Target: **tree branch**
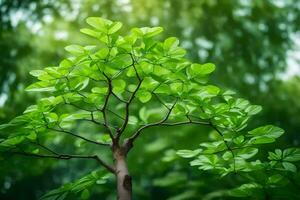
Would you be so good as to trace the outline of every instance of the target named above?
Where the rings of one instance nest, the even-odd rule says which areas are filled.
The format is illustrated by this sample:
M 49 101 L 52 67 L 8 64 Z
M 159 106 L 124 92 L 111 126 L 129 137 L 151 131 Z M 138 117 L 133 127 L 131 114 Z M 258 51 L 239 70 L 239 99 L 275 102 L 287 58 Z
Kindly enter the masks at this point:
M 133 67 L 135 71 L 137 79 L 138 79 L 138 83 L 136 88 L 132 94 L 131 95 L 129 99 L 126 103 L 125 108 L 125 114 L 124 121 L 121 127 L 117 130 L 117 134 L 116 138 L 117 142 L 120 138 L 125 129 L 128 124 L 129 118 L 129 108 L 132 101 L 134 100 L 135 96 L 139 89 L 143 81 L 138 73 L 136 68 L 135 65 L 135 61 L 132 54 L 130 53 L 131 58 L 133 63 L 132 64 Z
M 112 140 L 114 143 L 114 139 L 115 139 L 111 130 L 109 127 L 107 118 L 106 113 L 106 109 L 108 105 L 108 103 L 110 96 L 113 92 L 112 91 L 112 85 L 111 80 L 103 71 L 103 74 L 107 80 L 108 85 L 108 89 L 104 104 L 102 108 L 101 109 L 101 113 L 102 111 L 104 121 L 104 125 L 107 129 Z
M 127 143 L 131 146 L 132 146 L 133 142 L 136 140 L 143 130 L 151 127 L 162 125 L 168 126 L 172 126 L 173 125 L 169 123 L 165 123 L 168 119 L 170 115 L 178 100 L 177 98 L 176 100 L 172 106 L 168 111 L 165 117 L 160 121 L 148 124 L 141 127 L 130 137 L 127 139 Z M 182 125 L 177 123 L 178 124 L 172 124 L 175 125 Z M 180 122 L 184 124 L 187 122 Z
M 231 153 L 233 158 L 233 162 L 234 172 L 236 172 L 235 155 L 233 151 L 233 150 L 228 143 L 224 138 L 224 134 L 217 128 L 218 127 L 214 125 L 211 121 L 210 119 L 209 121 L 209 125 L 215 130 L 216 130 L 217 133 L 221 136 L 223 141 L 227 148 Z
M 12 151 L 14 152 L 9 152 L 18 155 L 34 157 L 41 158 L 55 159 L 62 160 L 79 159 L 93 159 L 100 163 L 103 166 L 109 171 L 112 173 L 116 173 L 115 172 L 114 168 L 101 159 L 96 155 L 76 155 L 62 154 L 54 155 L 40 154 L 36 154 L 24 152 Z
M 76 134 L 70 131 L 65 130 L 63 129 L 59 126 L 60 129 L 58 129 L 47 127 L 48 129 L 53 131 L 65 133 L 70 135 L 81 139 L 87 142 L 92 143 L 98 145 L 107 146 L 111 146 L 108 144 L 99 142 L 91 140 L 82 136 Z

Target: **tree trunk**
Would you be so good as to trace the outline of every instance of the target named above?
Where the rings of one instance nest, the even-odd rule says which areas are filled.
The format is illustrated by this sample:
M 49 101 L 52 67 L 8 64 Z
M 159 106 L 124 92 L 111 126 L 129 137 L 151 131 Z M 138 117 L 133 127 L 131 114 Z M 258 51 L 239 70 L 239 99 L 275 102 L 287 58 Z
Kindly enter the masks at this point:
M 127 165 L 126 160 L 126 155 L 120 149 L 116 149 L 114 152 L 115 164 L 116 174 L 117 186 L 117 190 L 118 200 L 132 200 L 132 188 L 131 177 L 129 174 Z

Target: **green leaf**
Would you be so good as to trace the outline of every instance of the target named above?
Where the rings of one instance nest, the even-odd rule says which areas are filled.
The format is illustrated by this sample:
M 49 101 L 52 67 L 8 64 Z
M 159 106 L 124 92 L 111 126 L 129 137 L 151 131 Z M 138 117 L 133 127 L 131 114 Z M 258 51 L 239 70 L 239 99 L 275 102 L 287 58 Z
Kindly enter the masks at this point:
M 205 64 L 193 64 L 188 68 L 187 69 L 187 73 L 190 78 L 193 78 L 199 76 L 207 75 L 211 73 L 215 70 L 215 65 L 211 63 L 207 63 Z
M 46 116 L 47 122 L 50 123 L 54 123 L 58 121 L 58 115 L 57 114 L 52 112 L 53 113 L 48 113 Z
M 215 169 L 219 160 L 218 156 L 214 154 L 210 155 L 202 155 L 198 156 L 196 160 L 191 161 L 190 164 L 192 166 L 198 166 L 198 165 L 200 166 L 199 169 L 206 170 L 208 170 Z
M 109 29 L 111 24 L 112 24 L 112 21 L 102 18 L 98 17 L 88 17 L 86 20 L 87 23 L 96 29 L 106 34 L 108 34 Z
M 153 90 L 159 83 L 159 82 L 150 77 L 145 77 L 142 83 L 141 88 L 145 89 L 146 90 Z
M 234 189 L 230 190 L 229 195 L 236 197 L 247 197 L 252 196 L 252 195 L 255 191 L 256 189 L 261 188 L 261 186 L 255 183 L 247 183 L 249 184 L 244 184 Z
M 245 112 L 249 113 L 247 114 L 250 115 L 255 115 L 260 112 L 261 112 L 262 108 L 261 106 L 255 105 L 250 105 L 250 106 L 246 108 Z
M 253 148 L 247 147 L 248 148 L 244 148 L 240 150 L 236 150 L 236 154 L 235 154 L 236 156 L 244 159 L 248 159 L 254 156 L 258 153 L 258 149 L 257 148 Z
M 217 87 L 212 85 L 206 85 L 208 86 L 203 86 L 199 87 L 199 89 L 196 94 L 197 97 L 201 97 L 199 98 L 203 100 L 205 99 L 214 97 L 218 95 L 220 91 L 221 90 Z
M 41 81 L 34 83 L 27 87 L 26 90 L 26 91 L 31 92 L 52 92 L 56 90 L 54 86 L 53 85 L 53 84 L 47 82 Z
M 148 113 L 146 108 L 144 105 L 139 111 L 139 116 L 142 121 L 146 123 L 147 123 L 149 115 L 149 113 Z
M 297 169 L 295 165 L 289 162 L 282 162 L 282 164 L 284 168 L 285 169 L 292 172 L 296 173 L 297 171 Z
M 175 37 L 172 37 L 168 38 L 164 41 L 163 46 L 164 50 L 167 51 L 171 51 L 175 49 L 176 49 L 179 44 L 179 40 Z
M 138 99 L 143 103 L 145 103 L 151 100 L 152 96 L 153 95 L 149 92 L 144 90 L 139 90 L 141 91 L 138 91 L 136 95 L 137 95 Z
M 22 113 L 24 114 L 38 111 L 38 106 L 36 105 L 32 105 L 28 107 L 27 107 L 25 111 Z
M 48 72 L 46 73 L 52 77 L 50 80 L 54 78 L 55 79 L 61 78 L 62 76 L 59 72 L 59 70 L 58 72 L 59 67 L 48 67 L 43 70 L 46 72 Z
M 89 199 L 90 195 L 90 193 L 88 189 L 84 189 L 81 194 L 81 199 L 84 200 Z
M 262 144 L 271 143 L 275 142 L 275 139 L 267 136 L 259 136 L 251 138 L 250 143 L 255 144 Z
M 287 148 L 289 149 L 285 149 L 283 152 L 283 160 L 286 161 L 291 162 L 300 161 L 300 148 Z
M 77 120 L 86 119 L 90 119 L 91 117 L 91 113 L 87 111 L 82 111 L 79 113 L 67 114 L 63 114 L 59 117 L 59 121 L 66 122 Z
M 284 132 L 284 130 L 278 127 L 276 127 L 272 125 L 268 125 L 260 127 L 248 132 L 250 136 L 253 136 L 250 141 L 253 144 L 257 144 L 270 143 L 274 142 L 276 138 L 280 137 Z
M 231 106 L 237 108 L 242 109 L 246 109 L 249 105 L 249 101 L 241 98 L 236 98 L 238 99 L 234 99 L 233 102 Z
M 156 65 L 155 67 L 154 65 L 153 72 L 154 74 L 158 76 L 165 76 L 171 74 L 171 71 L 163 67 Z
M 38 77 L 45 74 L 45 71 L 41 70 L 33 70 L 29 72 L 30 74 L 31 75 L 35 77 Z
M 108 88 L 104 87 L 100 88 L 102 87 L 96 87 L 92 88 L 92 90 L 93 93 L 102 94 L 107 94 Z
M 174 115 L 178 115 L 182 116 L 187 114 L 188 111 L 187 110 L 185 106 L 183 105 L 185 104 L 181 104 L 177 103 L 172 111 L 172 112 Z
M 25 137 L 28 138 L 28 139 L 33 141 L 36 140 L 37 136 L 36 133 L 32 132 L 30 134 Z
M 78 193 L 81 193 L 81 198 L 84 199 L 89 199 L 90 194 L 89 193 L 88 189 L 95 185 L 99 182 L 100 183 L 101 181 L 101 184 L 106 183 L 108 178 L 108 174 L 102 171 L 94 171 L 89 174 L 73 182 L 68 183 L 57 189 L 51 191 L 46 194 L 39 199 L 44 200 L 62 200 L 70 196 L 68 195 L 70 194 L 77 195 L 78 197 Z
M 107 48 L 103 48 L 101 49 L 94 54 L 100 59 L 106 59 L 109 53 L 109 49 Z
M 284 132 L 284 130 L 278 127 L 271 125 L 267 125 L 265 126 L 259 127 L 255 129 L 248 132 L 250 135 L 257 136 L 263 136 L 275 139 L 276 138 L 280 137 Z
M 154 69 L 152 64 L 146 62 L 142 62 L 140 63 L 139 64 L 139 68 L 141 68 L 141 69 L 145 74 L 149 74 L 153 72 Z
M 160 94 L 169 94 L 171 91 L 170 86 L 167 84 L 160 84 L 159 87 L 158 86 L 155 90 L 155 93 Z
M 183 91 L 183 85 L 184 87 L 183 83 L 179 82 L 175 82 L 177 83 L 171 83 L 170 86 L 171 91 L 175 92 L 176 93 L 182 93 Z
M 69 69 L 74 65 L 72 61 L 68 59 L 64 59 L 60 62 L 59 67 L 59 68 L 64 69 Z M 68 72 L 68 71 L 69 70 L 65 71 Z M 64 74 L 65 75 L 68 73 Z
M 100 38 L 101 34 L 100 32 L 95 31 L 91 29 L 85 28 L 81 29 L 80 28 L 80 32 L 81 32 L 92 37 L 96 38 Z
M 235 144 L 239 144 L 243 143 L 244 139 L 244 136 L 242 135 L 239 136 L 233 139 L 233 141 Z
M 113 80 L 112 83 L 113 88 L 113 92 L 117 93 L 121 93 L 125 91 L 126 86 L 126 82 L 124 80 L 120 80 L 116 79 L 118 80 Z
M 179 150 L 175 153 L 181 157 L 185 158 L 189 158 L 197 156 L 202 150 L 201 149 L 198 149 L 194 150 Z
M 79 56 L 85 53 L 85 51 L 83 47 L 79 45 L 70 45 L 68 46 L 67 47 L 66 45 L 65 50 L 74 55 Z
M 25 137 L 23 135 L 19 136 L 21 135 L 17 136 L 15 136 L 9 137 L 9 138 L 5 140 L 0 143 L 0 147 L 12 147 L 18 144 L 19 144 L 24 141 Z
M 148 27 L 144 27 L 142 28 L 134 28 L 130 31 L 133 31 L 131 32 L 141 37 L 147 38 L 156 36 L 157 35 L 163 31 L 163 28 L 161 27 L 154 27 L 152 28 Z
M 88 86 L 89 82 L 89 78 L 85 77 L 74 77 L 76 78 L 69 79 L 69 84 L 70 88 L 68 89 L 73 90 L 80 91 L 84 89 Z
M 137 125 L 139 121 L 137 117 L 132 115 L 128 117 L 130 118 L 129 119 L 128 124 L 135 125 Z
M 122 23 L 120 22 L 113 22 L 110 26 L 109 31 L 108 29 L 108 34 L 112 34 L 116 32 L 122 27 Z
M 268 179 L 268 184 L 275 184 L 279 182 L 285 178 L 283 176 L 279 174 L 277 174 L 270 176 Z
M 280 149 L 280 152 L 275 150 L 275 153 L 271 152 L 268 152 L 269 156 L 268 157 L 269 160 L 281 160 L 282 158 L 282 153 Z

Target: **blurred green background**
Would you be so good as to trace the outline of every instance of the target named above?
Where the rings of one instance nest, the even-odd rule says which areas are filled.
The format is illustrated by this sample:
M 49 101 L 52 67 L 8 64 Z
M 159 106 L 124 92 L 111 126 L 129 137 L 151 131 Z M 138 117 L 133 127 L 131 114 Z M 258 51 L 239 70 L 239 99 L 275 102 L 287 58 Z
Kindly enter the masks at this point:
M 33 69 L 57 65 L 66 54 L 63 47 L 71 43 L 88 44 L 93 41 L 80 33 L 79 28 L 86 27 L 85 18 L 89 16 L 97 16 L 123 22 L 124 26 L 123 31 L 128 32 L 132 27 L 155 26 L 164 26 L 164 38 L 174 36 L 179 38 L 182 46 L 186 48 L 190 59 L 198 63 L 213 62 L 218 67 L 212 78 L 212 82 L 220 86 L 234 90 L 242 97 L 247 98 L 253 103 L 263 105 L 263 113 L 251 121 L 251 125 L 274 124 L 286 129 L 286 133 L 276 144 L 268 145 L 264 149 L 283 148 L 299 145 L 300 141 L 300 29 L 300 1 L 296 0 L 0 0 L 0 124 L 7 122 L 14 117 L 22 113 L 27 106 L 35 102 L 38 96 L 24 92 L 24 88 L 34 80 L 27 73 Z M 217 177 L 188 167 L 188 161 L 177 158 L 174 154 L 175 150 L 194 147 L 209 137 L 209 130 L 192 127 L 179 129 L 152 129 L 151 133 L 139 140 L 135 149 L 128 158 L 134 182 L 135 199 L 167 199 L 171 200 L 190 199 L 212 199 L 222 195 L 223 190 L 234 185 L 230 179 Z M 93 163 L 83 163 L 79 161 L 58 162 L 49 160 L 41 160 L 12 156 L 8 159 L 0 160 L 0 199 L 36 199 L 47 191 L 76 178 L 96 167 Z M 113 181 L 105 186 L 96 186 L 91 199 L 115 199 Z

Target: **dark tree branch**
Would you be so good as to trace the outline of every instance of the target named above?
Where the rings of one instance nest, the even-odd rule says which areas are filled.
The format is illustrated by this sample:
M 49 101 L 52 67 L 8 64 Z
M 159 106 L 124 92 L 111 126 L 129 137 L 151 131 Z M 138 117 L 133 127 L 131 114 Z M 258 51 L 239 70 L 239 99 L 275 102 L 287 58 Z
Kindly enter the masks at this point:
M 155 92 L 152 92 L 152 93 L 156 98 L 163 106 L 169 110 L 170 109 L 158 96 Z
M 123 71 L 124 71 L 133 65 L 134 64 L 131 64 L 123 68 L 111 77 L 113 78 L 111 79 L 114 79 L 120 75 L 120 73 L 121 75 Z
M 51 153 L 55 155 L 60 155 L 48 147 L 43 145 L 38 142 L 34 143 L 36 142 L 30 142 L 38 146 Z
M 217 128 L 218 127 L 214 125 L 211 121 L 210 119 L 209 121 L 209 125 L 221 136 L 224 143 L 226 147 L 230 152 L 232 154 L 233 160 L 233 164 L 234 170 L 236 173 L 235 159 L 235 155 L 233 151 L 233 150 L 228 143 L 224 138 L 224 134 Z
M 105 100 L 103 107 L 101 109 L 101 113 L 102 111 L 104 121 L 104 125 L 108 131 L 109 135 L 111 138 L 114 143 L 114 141 L 115 139 L 111 130 L 109 127 L 107 118 L 106 114 L 106 110 L 108 105 L 109 99 L 112 93 L 113 93 L 112 90 L 112 83 L 110 78 L 103 72 L 103 74 L 107 80 L 108 88 L 107 94 Z
M 115 172 L 114 168 L 101 159 L 96 155 L 76 155 L 62 154 L 54 155 L 40 154 L 36 154 L 24 152 L 13 151 L 9 153 L 12 153 L 18 155 L 34 157 L 41 158 L 55 159 L 62 160 L 79 159 L 93 159 L 100 163 L 103 166 L 109 171 L 112 173 L 116 173 Z
M 129 99 L 125 106 L 125 114 L 124 121 L 121 127 L 117 131 L 117 139 L 118 141 L 121 135 L 124 131 L 126 127 L 128 124 L 130 112 L 129 108 L 132 101 L 134 100 L 135 96 L 135 95 L 139 89 L 142 83 L 142 79 L 138 84 L 136 88 Z
M 170 115 L 178 100 L 177 98 L 176 100 L 172 106 L 168 111 L 165 117 L 161 120 L 160 121 L 148 124 L 141 127 L 130 137 L 127 140 L 127 145 L 128 143 L 131 147 L 133 143 L 138 137 L 142 132 L 145 129 L 156 126 L 163 125 L 169 126 L 172 124 L 166 123 L 165 123 L 168 119 Z M 180 125 L 179 123 L 178 125 Z
M 122 99 L 112 91 L 112 95 L 118 100 L 123 103 L 127 103 L 128 102 Z
M 109 109 L 105 109 L 110 112 L 119 118 L 123 120 L 125 120 L 125 118 L 113 111 Z
M 58 129 L 47 127 L 48 129 L 53 131 L 65 133 L 78 138 L 90 143 L 92 143 L 98 145 L 107 146 L 111 146 L 108 144 L 99 142 L 91 140 L 82 136 L 76 134 L 70 131 L 65 130 L 63 129 L 59 126 L 60 129 Z
M 138 82 L 136 89 L 134 90 L 129 99 L 126 103 L 125 106 L 125 114 L 124 121 L 122 125 L 117 131 L 116 141 L 117 140 L 118 142 L 120 138 L 125 129 L 128 124 L 130 112 L 129 107 L 130 109 L 130 105 L 134 99 L 136 94 L 138 91 L 143 81 L 138 73 L 136 68 L 135 65 L 135 61 L 133 56 L 130 52 L 130 54 L 132 61 L 132 67 L 134 68 Z

